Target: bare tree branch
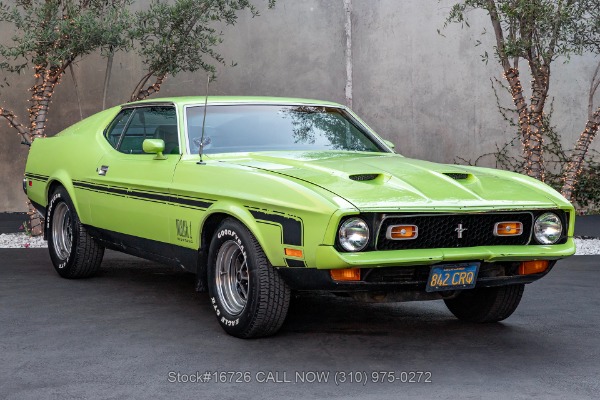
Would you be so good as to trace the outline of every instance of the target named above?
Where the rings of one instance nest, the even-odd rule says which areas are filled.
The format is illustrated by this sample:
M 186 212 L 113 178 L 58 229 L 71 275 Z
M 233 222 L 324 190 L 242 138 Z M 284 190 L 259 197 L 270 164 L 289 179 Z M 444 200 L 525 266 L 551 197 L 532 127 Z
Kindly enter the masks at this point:
M 107 57 L 107 67 L 106 67 L 104 83 L 103 87 L 103 91 L 102 110 L 106 109 L 106 100 L 108 88 L 109 87 L 112 70 L 112 66 L 114 57 L 114 53 L 113 49 L 110 49 L 109 55 Z
M 496 39 L 498 57 L 506 74 L 511 68 L 510 63 L 505 51 L 505 42 L 504 35 L 494 0 L 487 0 L 487 9 L 489 13 L 494 30 Z
M 77 80 L 74 71 L 72 63 L 71 65 L 70 63 L 69 67 L 72 79 L 74 84 L 76 97 L 77 99 L 78 107 L 80 116 L 80 120 L 83 120 L 83 115 L 81 102 Z
M 147 88 L 145 89 L 141 88 L 137 93 L 135 99 L 132 99 L 132 101 L 137 101 L 145 99 L 149 97 L 160 90 L 162 84 L 166 78 L 165 74 L 157 77 L 155 82 Z
M 593 119 L 593 101 L 595 94 L 597 90 L 600 85 L 600 61 L 599 61 L 594 73 L 593 77 L 591 81 L 588 99 L 588 119 L 591 120 Z
M 0 108 L 0 116 L 4 117 L 12 128 L 14 128 L 22 137 L 22 142 L 26 144 L 30 144 L 29 132 L 27 128 L 21 124 L 15 114 L 10 110 L 4 108 Z

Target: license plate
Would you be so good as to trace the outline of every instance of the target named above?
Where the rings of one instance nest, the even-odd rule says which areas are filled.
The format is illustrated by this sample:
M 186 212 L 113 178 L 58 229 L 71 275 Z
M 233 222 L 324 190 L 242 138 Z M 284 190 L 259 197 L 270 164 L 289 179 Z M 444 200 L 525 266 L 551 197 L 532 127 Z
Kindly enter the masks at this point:
M 479 263 L 471 263 L 467 264 L 459 264 L 435 266 L 431 269 L 427 283 L 426 291 L 430 292 L 463 289 L 469 289 L 475 287 L 479 267 Z

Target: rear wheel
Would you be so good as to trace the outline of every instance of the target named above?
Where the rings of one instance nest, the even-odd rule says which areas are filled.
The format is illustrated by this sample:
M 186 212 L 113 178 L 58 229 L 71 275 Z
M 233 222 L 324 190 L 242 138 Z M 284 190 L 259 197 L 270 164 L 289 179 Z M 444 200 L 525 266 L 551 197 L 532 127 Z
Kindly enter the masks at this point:
M 232 219 L 225 219 L 217 229 L 210 244 L 208 262 L 208 287 L 212 305 L 221 326 L 228 333 L 236 337 L 245 338 L 269 336 L 277 332 L 285 320 L 290 303 L 290 289 L 270 264 L 255 237 L 239 221 Z
M 74 206 L 67 192 L 63 187 L 59 187 L 52 194 L 48 205 L 47 218 L 47 225 L 48 245 L 51 259 L 56 270 L 60 276 L 71 279 L 80 278 L 86 278 L 94 275 L 99 269 L 105 249 L 97 243 L 87 232 L 78 217 Z
M 515 311 L 519 304 L 524 290 L 524 284 L 486 288 L 482 288 L 464 291 L 454 298 L 445 300 L 445 303 L 448 308 L 458 319 L 466 321 L 483 323 L 488 322 L 496 322 L 501 321 L 507 318 Z

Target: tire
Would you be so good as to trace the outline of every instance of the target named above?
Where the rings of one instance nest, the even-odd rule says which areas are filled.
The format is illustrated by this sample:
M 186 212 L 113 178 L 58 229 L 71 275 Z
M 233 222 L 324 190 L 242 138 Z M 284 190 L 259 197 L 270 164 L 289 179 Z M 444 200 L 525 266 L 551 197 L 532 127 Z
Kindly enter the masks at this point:
M 277 272 L 270 264 L 256 239 L 245 226 L 236 220 L 229 218 L 224 220 L 214 233 L 209 247 L 208 266 L 208 289 L 213 309 L 222 328 L 230 335 L 241 338 L 250 338 L 270 336 L 278 331 L 286 318 L 290 301 L 290 289 Z
M 47 210 L 46 225 L 50 257 L 57 272 L 61 277 L 70 279 L 87 278 L 97 273 L 103 258 L 104 250 L 87 232 L 78 217 L 74 206 L 67 192 L 63 187 L 59 187 L 51 195 Z
M 458 295 L 456 298 L 445 300 L 445 303 L 448 308 L 458 319 L 470 322 L 485 323 L 502 321 L 510 316 L 515 311 L 519 304 L 524 290 L 524 284 L 518 284 L 505 286 L 467 290 Z

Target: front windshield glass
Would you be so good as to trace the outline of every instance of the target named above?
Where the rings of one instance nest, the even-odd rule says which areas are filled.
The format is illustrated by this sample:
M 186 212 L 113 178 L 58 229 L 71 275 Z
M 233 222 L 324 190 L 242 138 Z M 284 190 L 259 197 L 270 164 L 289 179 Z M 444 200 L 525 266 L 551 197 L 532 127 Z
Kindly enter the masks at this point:
M 330 150 L 372 152 L 388 152 L 368 132 L 348 115 L 344 110 L 334 107 L 295 105 L 209 105 L 207 109 L 203 144 L 204 142 L 204 154 L 237 152 L 280 151 L 307 150 L 312 151 Z M 201 141 L 204 112 L 204 106 L 187 107 L 188 147 L 191 153 L 198 153 Z

